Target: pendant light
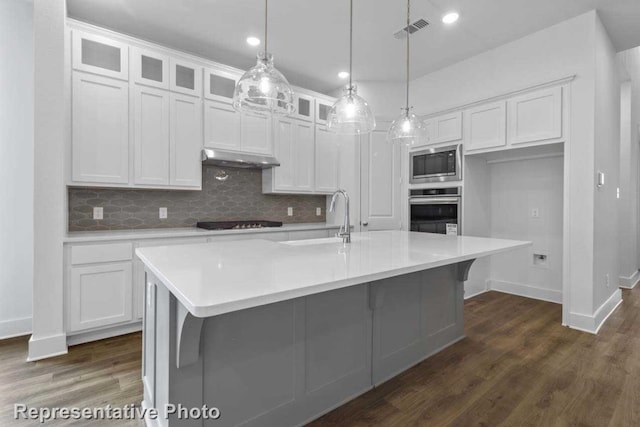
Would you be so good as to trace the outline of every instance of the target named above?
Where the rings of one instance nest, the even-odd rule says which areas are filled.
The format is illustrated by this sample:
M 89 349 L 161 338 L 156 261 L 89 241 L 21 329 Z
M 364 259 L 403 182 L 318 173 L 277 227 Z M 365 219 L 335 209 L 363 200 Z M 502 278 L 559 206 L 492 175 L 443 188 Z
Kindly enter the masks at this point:
M 402 108 L 403 111 L 401 115 L 393 121 L 390 127 L 387 138 L 394 142 L 403 143 L 411 145 L 421 140 L 425 140 L 428 137 L 425 123 L 419 117 L 412 113 L 409 104 L 410 59 L 410 0 L 407 0 L 406 55 L 406 106 Z
M 344 93 L 333 105 L 329 111 L 327 121 L 327 128 L 331 131 L 342 134 L 354 135 L 368 133 L 372 131 L 376 125 L 374 116 L 367 102 L 361 97 L 357 95 L 357 88 L 352 82 L 353 22 L 353 0 L 350 0 L 350 43 L 349 84 L 344 88 Z
M 267 34 L 268 0 L 265 0 L 265 24 L 264 51 L 257 53 L 257 65 L 245 72 L 236 85 L 234 92 L 233 106 L 237 111 L 246 112 L 257 112 L 270 114 L 276 116 L 283 116 L 291 114 L 295 111 L 293 92 L 286 78 L 273 66 L 273 56 L 267 51 Z

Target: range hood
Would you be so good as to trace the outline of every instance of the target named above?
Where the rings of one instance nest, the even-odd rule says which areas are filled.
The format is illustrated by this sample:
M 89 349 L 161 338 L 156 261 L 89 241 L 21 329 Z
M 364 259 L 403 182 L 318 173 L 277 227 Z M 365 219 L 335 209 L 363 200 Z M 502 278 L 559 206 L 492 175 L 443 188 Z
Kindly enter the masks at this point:
M 241 153 L 231 151 L 206 148 L 202 150 L 202 158 L 203 164 L 238 168 L 252 168 L 265 169 L 280 166 L 280 164 L 275 157 Z

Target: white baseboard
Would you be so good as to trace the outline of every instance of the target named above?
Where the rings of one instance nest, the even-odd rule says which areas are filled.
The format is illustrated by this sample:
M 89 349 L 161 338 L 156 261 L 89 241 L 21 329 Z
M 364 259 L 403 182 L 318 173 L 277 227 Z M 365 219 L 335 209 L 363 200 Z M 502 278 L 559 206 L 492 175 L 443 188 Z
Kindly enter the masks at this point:
M 487 287 L 487 283 L 485 281 L 473 280 L 467 280 L 464 284 L 464 300 L 472 298 L 488 291 Z
M 71 346 L 104 339 L 127 334 L 140 331 L 142 330 L 142 322 L 140 321 L 136 323 L 99 330 L 86 332 L 73 335 L 67 335 L 67 345 Z
M 608 318 L 622 302 L 622 294 L 620 289 L 616 289 L 612 295 L 599 307 L 593 315 L 588 315 L 577 313 L 569 313 L 569 322 L 566 326 L 589 333 L 596 334 Z
M 509 282 L 489 279 L 488 282 L 488 289 L 511 294 L 536 299 L 561 304 L 562 304 L 562 293 L 561 291 L 537 287 L 532 286 L 519 283 Z
M 8 320 L 0 321 L 0 339 L 5 339 L 20 336 L 29 335 L 32 330 L 32 317 L 25 317 L 27 318 L 12 319 Z
M 29 342 L 29 348 L 27 361 L 34 361 L 65 354 L 68 352 L 65 334 L 61 334 L 52 336 L 39 338 L 32 336 Z
M 634 273 L 627 277 L 623 276 L 619 276 L 619 287 L 627 289 L 633 289 L 640 280 L 640 270 L 636 270 Z

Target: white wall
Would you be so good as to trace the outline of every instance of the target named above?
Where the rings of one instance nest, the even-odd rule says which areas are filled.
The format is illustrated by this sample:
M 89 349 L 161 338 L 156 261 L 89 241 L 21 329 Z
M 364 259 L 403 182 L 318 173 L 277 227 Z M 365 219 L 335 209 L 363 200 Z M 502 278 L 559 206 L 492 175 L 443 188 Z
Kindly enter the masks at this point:
M 0 99 L 0 283 L 0 339 L 12 336 L 28 334 L 31 329 L 33 271 L 33 45 L 33 4 L 27 0 L 3 0 L 0 4 L 0 58 L 0 84 L 2 88 Z
M 561 155 L 552 157 L 494 163 L 488 165 L 490 180 L 489 195 L 491 216 L 490 221 L 490 236 L 498 238 L 532 241 L 532 247 L 491 257 L 491 264 L 489 276 L 492 288 L 560 303 L 562 299 L 563 257 L 563 171 L 564 160 Z M 533 265 L 533 254 L 547 255 L 546 265 Z M 537 209 L 539 214 L 537 218 L 532 217 L 532 209 Z
M 377 120 L 382 120 L 391 121 L 401 114 L 401 109 L 406 103 L 406 90 L 405 83 L 397 82 L 367 81 L 358 81 L 354 82 L 357 86 L 358 94 L 366 100 Z M 343 94 L 343 89 L 339 88 L 330 93 L 331 96 L 338 97 Z M 417 105 L 417 99 L 410 97 L 410 105 Z
M 63 240 L 66 230 L 66 189 L 64 179 L 64 163 L 65 141 L 68 136 L 69 113 L 63 106 L 68 105 L 69 84 L 65 77 L 65 65 L 69 63 L 65 50 L 66 1 L 34 0 L 34 49 L 35 53 L 34 70 L 34 222 L 34 258 L 33 333 L 29 343 L 29 361 L 67 352 L 63 315 Z
M 620 286 L 629 287 L 634 286 L 639 277 L 638 270 L 640 266 L 640 230 L 639 219 L 640 211 L 639 207 L 640 187 L 640 138 L 638 126 L 640 125 L 640 48 L 635 48 L 617 54 L 622 66 L 626 69 L 628 81 L 621 88 L 621 116 L 620 173 L 619 228 L 618 232 L 619 248 L 618 256 L 620 269 Z
M 620 143 L 620 82 L 615 49 L 601 21 L 598 16 L 596 22 L 595 55 L 596 72 L 595 149 L 595 170 L 605 172 L 605 186 L 595 189 L 594 248 L 594 310 L 598 310 L 605 302 L 615 294 L 619 299 L 618 228 L 618 208 L 617 189 L 619 185 Z

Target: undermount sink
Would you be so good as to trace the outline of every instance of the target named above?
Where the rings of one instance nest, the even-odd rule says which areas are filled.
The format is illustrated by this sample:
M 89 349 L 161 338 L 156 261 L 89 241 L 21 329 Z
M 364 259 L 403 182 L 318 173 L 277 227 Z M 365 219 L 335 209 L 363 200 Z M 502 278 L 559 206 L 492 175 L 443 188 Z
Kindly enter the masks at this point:
M 280 242 L 280 243 L 292 246 L 305 246 L 314 245 L 343 243 L 343 237 L 330 237 L 328 238 L 308 239 L 304 240 L 288 241 Z M 358 236 L 352 233 L 351 241 L 354 242 L 370 239 L 368 237 Z

